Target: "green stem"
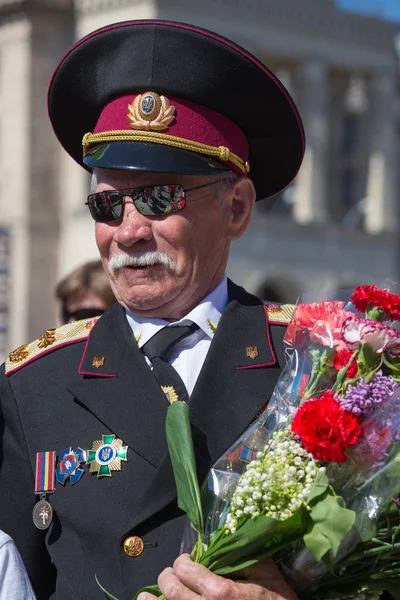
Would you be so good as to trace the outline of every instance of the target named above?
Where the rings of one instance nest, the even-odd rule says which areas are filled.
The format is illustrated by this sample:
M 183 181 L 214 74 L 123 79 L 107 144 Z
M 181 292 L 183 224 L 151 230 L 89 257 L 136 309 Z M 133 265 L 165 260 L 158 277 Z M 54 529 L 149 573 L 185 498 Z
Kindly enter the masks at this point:
M 323 373 L 319 373 L 317 377 L 315 379 L 313 383 L 304 393 L 303 398 L 307 399 L 311 398 L 315 392 L 322 377 Z
M 356 350 L 352 355 L 346 366 L 342 368 L 339 372 L 335 382 L 331 389 L 332 392 L 335 392 L 337 388 L 341 385 L 347 373 L 349 367 L 352 363 L 357 357 L 359 353 L 359 350 Z

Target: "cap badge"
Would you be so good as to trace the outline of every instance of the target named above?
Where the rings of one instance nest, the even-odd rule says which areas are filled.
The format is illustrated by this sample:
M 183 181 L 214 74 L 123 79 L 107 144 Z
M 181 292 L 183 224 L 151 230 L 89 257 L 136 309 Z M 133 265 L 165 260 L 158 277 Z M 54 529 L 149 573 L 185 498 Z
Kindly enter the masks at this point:
M 160 96 L 154 92 L 147 92 L 137 96 L 132 104 L 128 105 L 128 118 L 130 122 L 130 126 L 134 129 L 158 131 L 165 131 L 174 119 L 175 107 L 171 105 L 168 99 L 164 96 Z

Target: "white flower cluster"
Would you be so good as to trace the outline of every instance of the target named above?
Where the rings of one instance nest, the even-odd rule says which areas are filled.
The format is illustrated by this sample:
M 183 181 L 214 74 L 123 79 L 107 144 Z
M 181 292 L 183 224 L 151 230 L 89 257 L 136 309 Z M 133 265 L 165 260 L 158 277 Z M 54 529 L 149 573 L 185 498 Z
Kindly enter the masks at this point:
M 241 477 L 231 502 L 231 510 L 226 519 L 225 528 L 227 533 L 234 533 L 241 522 L 251 517 L 255 518 L 261 514 L 280 520 L 286 520 L 292 516 L 308 496 L 312 485 L 319 471 L 324 471 L 325 467 L 319 467 L 312 456 L 294 439 L 294 435 L 288 430 L 282 430 L 274 433 L 270 442 L 263 450 L 257 454 L 257 460 L 252 461 L 247 467 L 246 471 Z

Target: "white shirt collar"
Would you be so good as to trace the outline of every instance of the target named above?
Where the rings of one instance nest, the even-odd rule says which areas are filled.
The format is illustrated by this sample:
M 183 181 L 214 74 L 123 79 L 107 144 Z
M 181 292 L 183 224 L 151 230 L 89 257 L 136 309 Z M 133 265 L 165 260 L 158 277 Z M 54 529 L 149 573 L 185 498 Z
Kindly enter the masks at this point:
M 139 347 L 141 347 L 162 328 L 171 325 L 183 324 L 187 321 L 196 323 L 203 332 L 212 340 L 214 333 L 222 314 L 228 302 L 228 296 L 227 277 L 225 276 L 222 282 L 192 310 L 184 317 L 178 321 L 172 323 L 161 319 L 141 317 L 126 310 L 127 319 L 132 330 Z

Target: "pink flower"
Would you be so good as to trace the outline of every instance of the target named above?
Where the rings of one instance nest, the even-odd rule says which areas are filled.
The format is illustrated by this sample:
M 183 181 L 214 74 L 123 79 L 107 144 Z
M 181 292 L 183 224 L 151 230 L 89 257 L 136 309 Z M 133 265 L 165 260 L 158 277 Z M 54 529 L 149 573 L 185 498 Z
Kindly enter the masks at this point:
M 342 327 L 345 320 L 350 314 L 343 311 L 344 302 L 340 301 L 324 301 L 320 303 L 300 304 L 296 308 L 292 321 L 289 325 L 284 339 L 293 345 L 301 343 L 304 339 L 307 331 L 311 342 L 330 347 L 334 347 L 342 343 Z
M 347 318 L 343 325 L 342 333 L 343 339 L 349 349 L 353 351 L 358 349 L 361 344 L 368 344 L 375 352 L 379 354 L 386 351 L 395 356 L 400 355 L 400 332 L 391 327 L 385 326 L 383 323 L 359 318 L 353 315 Z

